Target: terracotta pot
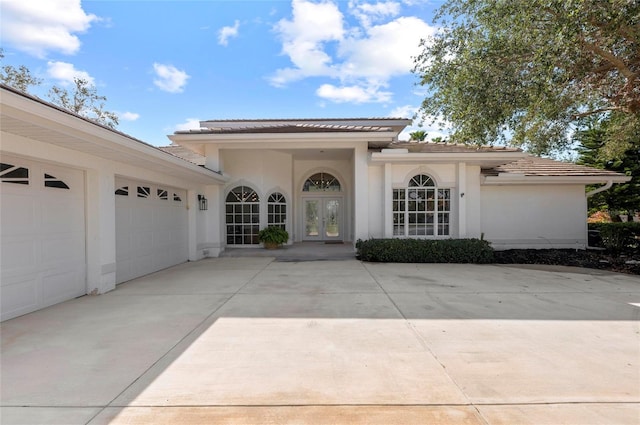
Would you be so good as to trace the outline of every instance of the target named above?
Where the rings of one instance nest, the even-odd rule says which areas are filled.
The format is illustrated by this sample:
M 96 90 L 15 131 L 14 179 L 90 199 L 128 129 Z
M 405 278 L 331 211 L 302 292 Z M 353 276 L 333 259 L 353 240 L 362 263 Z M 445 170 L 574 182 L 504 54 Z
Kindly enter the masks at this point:
M 264 242 L 263 245 L 265 249 L 278 249 L 280 245 L 276 243 L 272 242 Z

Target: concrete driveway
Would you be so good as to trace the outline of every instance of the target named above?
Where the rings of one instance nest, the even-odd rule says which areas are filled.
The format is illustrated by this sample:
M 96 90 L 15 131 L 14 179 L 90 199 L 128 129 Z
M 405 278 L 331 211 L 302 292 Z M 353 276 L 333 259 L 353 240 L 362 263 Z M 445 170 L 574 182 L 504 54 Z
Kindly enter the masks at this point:
M 303 424 L 356 423 L 377 424 L 640 424 L 640 279 L 635 276 L 565 268 L 539 269 L 487 265 L 373 264 L 354 261 L 276 262 L 271 258 L 220 258 L 188 263 L 126 283 L 107 295 L 84 297 L 2 323 L 1 392 L 1 424 L 6 424 L 288 423 Z

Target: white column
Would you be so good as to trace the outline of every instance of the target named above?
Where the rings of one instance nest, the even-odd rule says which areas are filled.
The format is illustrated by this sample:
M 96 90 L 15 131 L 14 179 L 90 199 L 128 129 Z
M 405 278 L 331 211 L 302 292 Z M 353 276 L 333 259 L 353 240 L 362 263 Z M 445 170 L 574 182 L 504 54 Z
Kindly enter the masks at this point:
M 198 261 L 201 257 L 198 247 L 198 238 L 197 229 L 199 209 L 199 203 L 197 197 L 198 193 L 194 190 L 187 190 L 187 200 L 188 210 L 187 214 L 188 218 L 188 257 L 189 261 Z
M 354 215 L 355 220 L 354 239 L 354 243 L 359 239 L 367 240 L 369 235 L 368 192 L 369 185 L 368 178 L 368 155 L 367 144 L 363 143 L 354 149 Z
M 115 177 L 113 173 L 105 170 L 88 170 L 86 174 L 87 185 L 86 192 L 86 214 L 87 236 L 86 241 L 87 263 L 87 294 L 100 294 L 115 289 L 116 279 L 116 242 L 115 193 Z
M 392 178 L 392 163 L 384 163 L 383 180 L 384 178 L 383 188 L 384 192 L 383 197 L 383 202 L 384 238 L 391 238 L 393 235 L 393 201 Z
M 206 240 L 205 245 L 209 252 L 207 256 L 214 257 L 218 257 L 220 253 L 224 250 L 225 244 L 223 240 L 225 233 L 224 231 L 225 207 L 224 193 L 223 186 L 217 185 L 211 185 L 206 187 L 205 192 L 209 205 L 205 217 Z
M 466 178 L 467 180 L 466 171 L 466 163 L 458 163 L 458 200 L 458 238 L 467 238 L 467 195 L 466 193 L 467 189 Z
M 204 251 L 204 257 L 218 257 L 223 250 L 226 244 L 223 243 L 223 238 L 225 234 L 223 226 L 225 214 L 221 212 L 225 209 L 224 191 L 222 186 L 214 185 L 206 186 L 204 194 L 208 200 L 208 210 L 204 212 L 204 223 L 202 227 L 205 234 L 199 238 L 202 242 L 200 246 Z M 222 172 L 224 167 L 223 158 L 221 157 L 219 148 L 215 145 L 205 145 L 205 153 L 206 159 L 205 166 L 210 170 Z

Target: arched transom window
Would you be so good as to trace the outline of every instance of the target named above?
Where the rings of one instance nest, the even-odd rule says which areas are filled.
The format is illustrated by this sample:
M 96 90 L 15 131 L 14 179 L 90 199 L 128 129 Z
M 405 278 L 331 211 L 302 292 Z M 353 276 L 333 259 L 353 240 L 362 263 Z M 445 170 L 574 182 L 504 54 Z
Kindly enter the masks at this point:
M 337 192 L 341 191 L 341 187 L 340 183 L 337 178 L 332 175 L 328 173 L 321 172 L 313 175 L 308 178 L 305 182 L 303 186 L 303 192 Z
M 267 212 L 268 226 L 275 226 L 280 228 L 284 230 L 286 229 L 286 217 L 287 211 L 286 200 L 283 194 L 278 192 L 275 192 L 269 196 L 267 206 L 268 210 Z
M 227 244 L 234 245 L 245 245 L 258 244 L 259 220 L 259 196 L 254 190 L 246 186 L 238 186 L 230 191 L 226 198 L 226 222 Z
M 450 189 L 438 188 L 434 180 L 426 174 L 420 174 L 413 177 L 406 188 L 393 189 L 393 230 L 394 236 L 410 237 L 415 236 L 446 236 L 450 234 Z

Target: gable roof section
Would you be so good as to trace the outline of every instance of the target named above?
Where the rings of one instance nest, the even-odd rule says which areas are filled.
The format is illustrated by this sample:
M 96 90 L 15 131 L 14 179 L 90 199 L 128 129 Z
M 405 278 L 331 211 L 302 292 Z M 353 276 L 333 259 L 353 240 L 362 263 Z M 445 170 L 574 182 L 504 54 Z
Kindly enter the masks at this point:
M 532 183 L 557 182 L 565 181 L 570 182 L 576 182 L 597 183 L 611 181 L 618 183 L 629 181 L 631 177 L 612 171 L 543 158 L 530 155 L 516 161 L 481 170 L 487 184 L 518 183 L 526 180 Z
M 2 131 L 46 143 L 116 161 L 207 184 L 223 183 L 227 178 L 217 172 L 200 167 L 181 158 L 169 154 L 153 146 L 119 131 L 100 124 L 60 107 L 6 85 L 0 83 L 0 127 Z

